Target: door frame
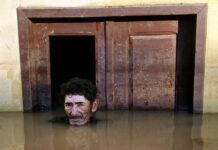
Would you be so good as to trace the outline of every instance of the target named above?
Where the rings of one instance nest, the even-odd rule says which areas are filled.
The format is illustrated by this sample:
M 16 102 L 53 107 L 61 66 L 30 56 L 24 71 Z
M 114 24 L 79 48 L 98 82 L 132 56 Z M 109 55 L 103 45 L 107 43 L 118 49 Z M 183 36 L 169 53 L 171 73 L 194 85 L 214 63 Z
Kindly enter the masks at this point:
M 193 113 L 203 113 L 203 103 L 204 81 L 205 62 L 206 40 L 207 11 L 207 3 L 202 3 L 200 4 L 182 4 L 160 5 L 154 5 L 115 7 L 53 7 L 17 8 L 18 20 L 19 39 L 20 49 L 20 53 L 22 82 L 23 102 L 25 112 L 32 111 L 32 100 L 33 98 L 31 92 L 30 63 L 30 59 L 29 59 L 31 51 L 29 47 L 29 40 L 30 36 L 29 28 L 32 23 L 45 19 L 49 22 L 55 19 L 62 19 L 60 18 L 75 20 L 75 21 L 79 19 L 85 21 L 89 20 L 90 22 L 93 18 L 128 17 L 151 16 L 165 16 L 188 15 L 196 15 L 196 25 L 195 54 L 194 77 L 193 100 Z
M 28 103 L 30 108 L 32 107 L 33 110 L 44 110 L 52 108 L 52 99 L 53 101 L 51 86 L 52 85 L 51 78 L 51 64 L 50 58 L 51 60 L 50 50 L 51 52 L 50 45 L 50 37 L 53 36 L 92 36 L 95 38 L 94 41 L 95 47 L 94 51 L 95 57 L 94 55 L 95 63 L 95 74 L 96 78 L 95 83 L 98 88 L 99 108 L 105 107 L 105 89 L 103 88 L 105 83 L 104 78 L 105 80 L 105 61 L 104 57 L 106 52 L 101 50 L 105 48 L 104 29 L 104 22 L 93 22 L 79 23 L 71 22 L 73 23 L 66 22 L 61 23 L 32 23 L 29 30 L 30 34 L 30 39 L 29 43 L 30 43 L 29 47 L 31 51 L 30 56 L 30 80 L 31 84 L 30 91 L 32 95 L 32 100 Z M 64 99 L 61 95 L 57 95 L 57 99 L 60 99 L 60 103 Z

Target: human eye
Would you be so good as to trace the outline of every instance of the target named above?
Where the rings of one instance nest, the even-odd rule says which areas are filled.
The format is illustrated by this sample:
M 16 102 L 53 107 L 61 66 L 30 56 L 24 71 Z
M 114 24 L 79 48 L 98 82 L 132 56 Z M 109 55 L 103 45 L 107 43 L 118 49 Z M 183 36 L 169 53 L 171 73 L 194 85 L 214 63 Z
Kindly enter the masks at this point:
M 79 106 L 83 106 L 85 104 L 82 102 L 77 102 L 76 104 Z
M 70 107 L 74 104 L 70 103 L 65 103 L 65 104 L 66 107 Z

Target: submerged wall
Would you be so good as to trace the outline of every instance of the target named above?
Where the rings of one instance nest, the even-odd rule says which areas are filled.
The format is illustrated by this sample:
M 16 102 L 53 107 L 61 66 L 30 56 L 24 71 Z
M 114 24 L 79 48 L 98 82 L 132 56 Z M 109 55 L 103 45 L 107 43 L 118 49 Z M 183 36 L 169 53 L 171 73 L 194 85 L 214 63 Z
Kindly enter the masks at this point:
M 19 46 L 18 41 L 17 17 L 16 8 L 19 7 L 64 7 L 87 6 L 115 6 L 136 5 L 159 4 L 165 4 L 188 3 L 208 3 L 208 11 L 207 32 L 206 51 L 205 70 L 204 93 L 203 112 L 218 112 L 218 91 L 218 72 L 218 47 L 217 43 L 218 39 L 216 35 L 218 35 L 218 30 L 215 29 L 218 25 L 218 0 L 119 0 L 121 1 L 113 0 L 50 0 L 0 0 L 0 66 L 0 111 L 23 111 L 22 94 L 20 72 Z

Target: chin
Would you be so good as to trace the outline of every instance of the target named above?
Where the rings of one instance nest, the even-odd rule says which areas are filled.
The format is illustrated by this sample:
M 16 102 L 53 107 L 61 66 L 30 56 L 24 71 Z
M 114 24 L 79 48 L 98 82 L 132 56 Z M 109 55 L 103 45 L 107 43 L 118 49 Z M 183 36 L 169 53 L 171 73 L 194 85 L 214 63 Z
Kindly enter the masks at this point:
M 73 119 L 69 119 L 69 121 L 70 125 L 75 126 L 82 126 L 88 123 L 88 121 L 80 121 L 82 122 L 78 121 L 74 121 Z

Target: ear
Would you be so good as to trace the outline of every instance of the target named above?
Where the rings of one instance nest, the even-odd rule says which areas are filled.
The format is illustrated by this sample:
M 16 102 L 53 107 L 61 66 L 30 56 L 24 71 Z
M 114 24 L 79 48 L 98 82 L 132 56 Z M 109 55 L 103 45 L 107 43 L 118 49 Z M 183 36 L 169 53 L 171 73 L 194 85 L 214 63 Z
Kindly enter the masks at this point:
M 91 111 L 94 112 L 96 111 L 98 107 L 99 101 L 98 99 L 95 99 L 92 104 L 92 108 Z

